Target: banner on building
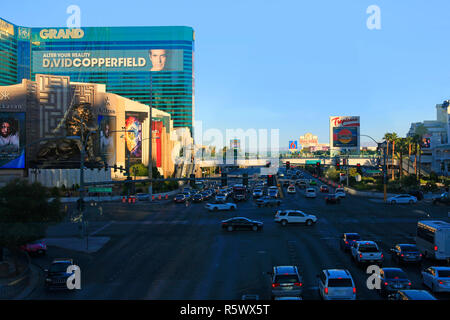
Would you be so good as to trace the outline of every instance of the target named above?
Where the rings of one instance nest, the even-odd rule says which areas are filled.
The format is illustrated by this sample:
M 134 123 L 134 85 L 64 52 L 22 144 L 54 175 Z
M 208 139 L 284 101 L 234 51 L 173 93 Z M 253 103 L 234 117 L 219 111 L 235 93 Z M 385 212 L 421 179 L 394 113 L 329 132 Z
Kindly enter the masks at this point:
M 25 113 L 4 112 L 0 112 L 0 169 L 21 169 L 25 168 L 25 149 L 24 151 L 26 137 L 25 130 Z

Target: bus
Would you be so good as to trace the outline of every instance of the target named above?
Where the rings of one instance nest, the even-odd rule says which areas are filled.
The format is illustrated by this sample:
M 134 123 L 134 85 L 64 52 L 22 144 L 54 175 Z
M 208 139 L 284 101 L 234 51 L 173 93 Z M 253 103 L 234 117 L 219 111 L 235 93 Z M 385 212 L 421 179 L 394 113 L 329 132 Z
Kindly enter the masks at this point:
M 437 260 L 450 260 L 450 223 L 444 221 L 434 220 L 424 220 L 422 221 L 418 221 L 417 228 L 416 241 L 416 245 L 420 252 L 427 258 L 433 258 Z
M 233 199 L 236 201 L 243 201 L 247 200 L 247 187 L 241 184 L 237 184 L 233 186 Z

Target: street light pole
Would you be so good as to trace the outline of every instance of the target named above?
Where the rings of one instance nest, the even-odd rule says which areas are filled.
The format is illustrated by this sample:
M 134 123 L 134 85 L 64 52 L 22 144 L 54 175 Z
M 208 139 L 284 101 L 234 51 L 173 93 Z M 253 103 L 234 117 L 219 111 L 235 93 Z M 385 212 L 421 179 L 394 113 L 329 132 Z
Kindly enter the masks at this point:
M 150 103 L 149 108 L 150 108 L 149 112 L 150 116 L 150 124 L 149 147 L 148 172 L 148 177 L 150 180 L 148 192 L 149 194 L 149 200 L 151 203 L 152 199 L 152 191 L 153 193 L 152 186 L 152 140 L 152 90 L 152 75 L 150 72 Z

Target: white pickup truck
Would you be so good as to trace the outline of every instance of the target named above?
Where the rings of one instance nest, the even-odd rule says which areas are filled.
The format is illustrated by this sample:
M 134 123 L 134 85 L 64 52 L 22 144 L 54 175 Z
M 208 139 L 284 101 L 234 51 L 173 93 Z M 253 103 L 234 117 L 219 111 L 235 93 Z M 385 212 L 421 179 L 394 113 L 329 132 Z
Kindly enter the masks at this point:
M 373 263 L 377 264 L 381 266 L 384 257 L 383 254 L 376 243 L 373 241 L 355 241 L 351 248 L 351 253 L 352 257 L 357 264 L 366 263 Z

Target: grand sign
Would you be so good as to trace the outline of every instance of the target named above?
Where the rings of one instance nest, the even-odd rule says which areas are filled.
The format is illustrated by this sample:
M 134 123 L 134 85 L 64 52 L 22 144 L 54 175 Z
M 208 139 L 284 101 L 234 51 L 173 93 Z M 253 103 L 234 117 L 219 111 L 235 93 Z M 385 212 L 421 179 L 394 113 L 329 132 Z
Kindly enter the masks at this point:
M 39 34 L 41 39 L 45 39 L 43 40 L 50 39 L 79 39 L 84 37 L 84 32 L 82 29 L 78 29 L 74 28 L 75 29 L 42 29 Z

